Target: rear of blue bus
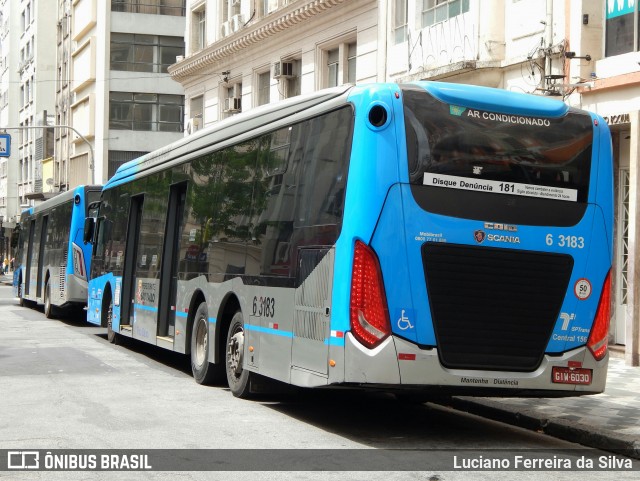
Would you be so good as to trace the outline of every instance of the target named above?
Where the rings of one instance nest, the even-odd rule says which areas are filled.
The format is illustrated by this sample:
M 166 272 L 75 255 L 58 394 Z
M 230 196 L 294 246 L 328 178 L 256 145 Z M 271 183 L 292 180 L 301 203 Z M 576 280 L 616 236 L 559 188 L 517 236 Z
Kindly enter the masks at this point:
M 344 340 L 345 382 L 371 386 L 394 386 L 434 393 L 512 396 L 564 396 L 603 392 L 606 380 L 611 281 L 613 204 L 611 144 L 608 128 L 600 117 L 572 108 L 557 100 L 470 86 L 424 82 L 390 88 L 386 93 L 351 94 L 356 110 L 354 137 L 358 141 L 351 159 L 343 232 L 337 246 L 336 272 L 350 269 L 350 285 L 334 285 L 334 307 L 349 297 L 349 327 Z

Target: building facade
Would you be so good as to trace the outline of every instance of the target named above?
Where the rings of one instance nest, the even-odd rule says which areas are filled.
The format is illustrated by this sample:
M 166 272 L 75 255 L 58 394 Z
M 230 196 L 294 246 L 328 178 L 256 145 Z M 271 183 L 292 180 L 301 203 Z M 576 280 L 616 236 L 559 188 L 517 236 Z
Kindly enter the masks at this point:
M 102 183 L 108 179 L 122 163 L 167 144 L 182 137 L 184 96 L 182 86 L 171 79 L 166 68 L 184 53 L 185 11 L 184 0 L 150 0 L 143 2 L 132 0 L 59 0 L 57 46 L 56 122 L 61 125 L 70 125 L 75 129 L 61 128 L 56 130 L 56 147 L 54 176 L 53 183 L 64 190 L 79 184 Z
M 18 68 L 20 64 L 20 51 L 18 47 L 21 33 L 20 24 L 19 3 L 8 0 L 1 0 L 0 5 L 0 128 L 18 125 L 19 103 L 18 99 L 20 94 L 20 76 Z M 0 157 L 0 216 L 5 234 L 9 234 L 10 228 L 15 226 L 15 215 L 19 210 L 18 195 L 18 184 L 20 168 L 20 160 L 16 142 L 19 138 L 18 131 L 12 130 L 3 131 L 11 136 L 10 155 L 6 157 Z M 0 259 L 5 255 L 8 245 L 8 235 L 0 237 L 1 250 Z
M 379 48 L 380 30 L 377 2 L 373 0 L 266 0 L 256 2 L 247 0 L 199 1 L 187 2 L 186 56 L 169 69 L 172 76 L 185 87 L 186 130 L 190 132 L 241 111 L 296 95 L 346 83 L 384 81 L 384 50 Z
M 579 102 L 582 107 L 599 113 L 609 122 L 612 134 L 616 172 L 616 241 L 615 262 L 616 266 L 615 307 L 612 334 L 615 342 L 625 345 L 626 359 L 629 364 L 638 365 L 640 360 L 640 225 L 637 220 L 640 215 L 640 174 L 638 170 L 640 166 L 640 42 L 638 2 L 631 0 L 584 3 L 601 12 L 601 28 L 592 28 L 591 38 L 586 33 L 587 41 L 592 40 L 586 47 L 593 58 L 589 65 L 590 73 L 582 72 L 591 82 L 580 88 Z M 582 24 L 581 31 L 588 30 L 588 25 Z M 592 15 L 585 7 L 585 14 Z
M 0 215 L 5 227 L 14 227 L 22 209 L 79 184 L 102 183 L 123 163 L 182 137 L 184 101 L 182 86 L 167 75 L 167 67 L 184 54 L 185 0 L 109 0 L 65 0 L 47 1 L 25 0 L 0 0 L 0 45 L 0 128 L 12 135 L 11 158 L 0 158 Z
M 48 133 L 43 127 L 51 123 L 55 105 L 50 92 L 54 80 L 55 60 L 49 49 L 55 34 L 55 24 L 44 20 L 55 17 L 55 4 L 50 2 L 36 2 L 32 0 L 6 0 L 0 4 L 2 16 L 2 34 L 1 38 L 2 66 L 0 101 L 0 128 L 11 136 L 11 156 L 0 161 L 0 213 L 5 231 L 3 251 L 8 252 L 9 229 L 14 227 L 21 207 L 29 204 L 42 195 L 43 188 L 42 161 L 52 153 L 52 144 L 47 145 Z

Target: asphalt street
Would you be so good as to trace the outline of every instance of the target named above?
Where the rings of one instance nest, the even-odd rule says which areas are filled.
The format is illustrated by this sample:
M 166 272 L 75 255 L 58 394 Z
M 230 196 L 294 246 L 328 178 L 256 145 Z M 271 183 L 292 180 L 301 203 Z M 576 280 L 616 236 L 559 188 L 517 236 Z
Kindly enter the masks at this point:
M 250 401 L 236 400 L 225 386 L 202 387 L 192 380 L 188 358 L 134 341 L 115 346 L 107 343 L 105 330 L 88 325 L 79 316 L 55 320 L 46 319 L 40 310 L 19 307 L 8 286 L 0 286 L 0 452 L 33 451 L 60 453 L 150 453 L 155 466 L 176 466 L 172 471 L 135 472 L 65 471 L 0 471 L 1 480 L 134 479 L 272 479 L 427 480 L 431 481 L 481 479 L 501 480 L 522 479 L 597 479 L 636 480 L 639 472 L 637 463 L 612 470 L 576 472 L 577 467 L 553 470 L 509 469 L 479 470 L 465 467 L 463 457 L 508 460 L 521 453 L 544 457 L 569 455 L 574 463 L 581 453 L 619 460 L 627 459 L 604 451 L 583 451 L 581 446 L 539 432 L 523 429 L 436 404 L 406 405 L 385 394 L 344 391 L 312 391 L 266 395 Z M 408 456 L 409 463 L 424 459 L 419 469 L 398 466 L 400 456 Z

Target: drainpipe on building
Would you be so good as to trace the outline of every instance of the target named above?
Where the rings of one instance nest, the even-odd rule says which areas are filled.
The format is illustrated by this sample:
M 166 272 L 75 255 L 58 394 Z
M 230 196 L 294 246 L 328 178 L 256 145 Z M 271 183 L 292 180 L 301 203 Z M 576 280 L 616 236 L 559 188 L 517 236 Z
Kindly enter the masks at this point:
M 388 25 L 387 20 L 388 16 L 387 14 L 391 4 L 388 2 L 378 2 L 378 52 L 377 61 L 378 61 L 377 70 L 378 82 L 387 82 L 387 54 L 388 48 L 387 43 L 389 39 Z

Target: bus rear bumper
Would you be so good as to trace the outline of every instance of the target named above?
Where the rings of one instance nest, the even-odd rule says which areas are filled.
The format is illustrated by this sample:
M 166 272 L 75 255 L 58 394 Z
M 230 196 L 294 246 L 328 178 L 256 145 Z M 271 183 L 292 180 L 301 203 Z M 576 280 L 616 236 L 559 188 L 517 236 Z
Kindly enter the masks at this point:
M 73 275 L 66 275 L 66 282 L 64 298 L 65 297 L 63 302 L 67 304 L 87 305 L 88 287 L 88 282 Z
M 365 349 L 349 332 L 345 337 L 345 383 L 357 383 L 365 388 L 368 383 L 371 387 L 394 386 L 403 389 L 431 390 L 435 388 L 438 392 L 452 394 L 471 394 L 481 396 L 531 396 L 554 397 L 601 393 L 605 390 L 608 361 L 608 354 L 602 361 L 596 361 L 585 346 L 554 356 L 545 354 L 538 368 L 531 372 L 505 372 L 497 371 L 449 369 L 441 365 L 436 348 L 422 350 L 414 344 L 396 337 L 390 337 L 374 350 Z

